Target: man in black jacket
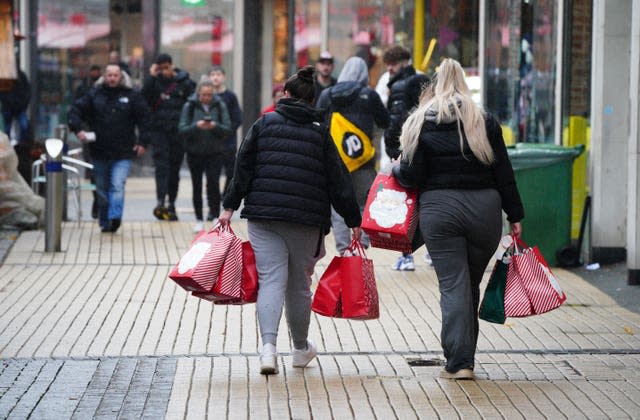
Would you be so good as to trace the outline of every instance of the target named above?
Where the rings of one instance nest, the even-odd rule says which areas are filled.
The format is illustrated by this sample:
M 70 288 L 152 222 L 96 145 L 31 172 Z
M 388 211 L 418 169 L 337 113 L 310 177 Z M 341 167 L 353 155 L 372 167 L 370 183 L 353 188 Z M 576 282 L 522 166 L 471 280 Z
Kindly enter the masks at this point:
M 410 63 L 411 57 L 409 50 L 400 46 L 394 46 L 387 50 L 383 56 L 383 60 L 390 75 L 390 79 L 388 84 L 389 94 L 387 105 L 390 115 L 390 124 L 384 134 L 385 150 L 390 159 L 397 159 L 400 154 L 400 146 L 399 139 L 403 125 L 411 110 L 417 106 L 423 89 L 429 82 L 429 78 L 422 74 L 418 74 Z M 402 254 L 392 268 L 401 271 L 411 271 L 415 270 L 412 254 Z M 427 253 L 427 261 L 430 261 Z
M 118 65 L 107 65 L 104 78 L 96 82 L 96 86 L 85 95 L 75 101 L 68 115 L 68 125 L 82 143 L 88 143 L 93 160 L 98 202 L 99 224 L 103 232 L 116 232 L 121 224 L 124 201 L 124 186 L 134 157 L 143 155 L 148 142 L 148 108 L 142 96 L 132 89 L 129 77 L 124 74 Z M 139 130 L 140 138 L 136 140 L 135 127 Z M 82 128 L 86 124 L 92 131 L 87 131 Z
M 160 54 L 150 69 L 150 75 L 146 78 L 142 90 L 142 94 L 148 103 L 152 113 L 152 134 L 153 156 L 155 171 L 157 204 L 153 211 L 154 216 L 160 220 L 177 220 L 175 208 L 175 201 L 177 197 L 179 180 L 179 173 L 185 153 L 183 143 L 178 132 L 178 125 L 183 106 L 195 89 L 195 84 L 189 77 L 188 73 L 173 66 L 171 55 L 166 54 Z M 165 201 L 168 196 L 168 207 L 165 207 Z
M 385 52 L 383 60 L 390 75 L 390 79 L 388 84 L 389 94 L 387 105 L 390 115 L 390 124 L 384 135 L 386 152 L 391 159 L 395 159 L 400 155 L 399 146 L 399 139 L 402 127 L 410 111 L 418 105 L 419 99 L 423 88 L 429 83 L 429 79 L 425 75 L 416 73 L 416 71 L 410 63 L 411 56 L 408 50 L 400 46 L 394 46 Z
M 385 129 L 389 124 L 389 115 L 379 96 L 376 91 L 368 87 L 369 76 L 366 62 L 361 57 L 351 57 L 346 62 L 338 78 L 338 82 L 335 86 L 325 89 L 317 100 L 317 108 L 324 110 L 327 123 L 331 125 L 334 118 L 344 117 L 348 123 L 342 123 L 344 129 L 338 128 L 341 124 L 337 118 L 330 130 L 334 141 L 344 162 L 349 170 L 355 188 L 356 198 L 361 213 L 363 212 L 369 190 L 376 175 L 375 165 L 376 161 L 372 139 L 374 132 L 374 125 Z M 332 208 L 332 227 L 338 253 L 342 255 L 349 245 L 352 238 L 343 218 Z M 360 242 L 366 247 L 369 243 L 368 238 L 363 234 Z

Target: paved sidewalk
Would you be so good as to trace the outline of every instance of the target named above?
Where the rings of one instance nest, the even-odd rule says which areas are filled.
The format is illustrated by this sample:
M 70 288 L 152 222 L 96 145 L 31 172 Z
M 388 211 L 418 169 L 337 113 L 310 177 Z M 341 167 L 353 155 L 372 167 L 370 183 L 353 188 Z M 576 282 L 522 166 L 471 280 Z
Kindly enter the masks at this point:
M 381 319 L 372 321 L 337 320 L 313 315 L 309 334 L 319 347 L 319 357 L 306 369 L 291 369 L 290 347 L 285 322 L 281 324 L 279 343 L 281 374 L 267 377 L 259 375 L 257 352 L 259 345 L 254 305 L 217 306 L 190 296 L 167 278 L 167 273 L 192 240 L 191 222 L 186 213 L 177 224 L 149 220 L 148 180 L 134 178 L 128 185 L 127 204 L 146 216 L 126 218 L 120 231 L 114 235 L 100 233 L 95 222 L 64 223 L 62 253 L 44 254 L 44 232 L 23 232 L 12 247 L 0 270 L 0 418 L 202 418 L 206 416 L 242 418 L 534 418 L 640 418 L 640 314 L 633 313 L 571 271 L 555 270 L 568 296 L 567 304 L 543 316 L 509 320 L 505 326 L 481 322 L 475 381 L 450 381 L 437 378 L 442 358 L 439 342 L 440 316 L 436 275 L 423 261 L 421 251 L 416 255 L 417 271 L 401 274 L 390 269 L 397 253 L 374 249 L 368 253 L 375 263 L 381 306 Z M 333 243 L 330 235 L 326 245 L 331 254 L 318 263 L 315 281 L 331 260 Z M 233 225 L 237 235 L 246 238 L 246 224 L 238 219 Z

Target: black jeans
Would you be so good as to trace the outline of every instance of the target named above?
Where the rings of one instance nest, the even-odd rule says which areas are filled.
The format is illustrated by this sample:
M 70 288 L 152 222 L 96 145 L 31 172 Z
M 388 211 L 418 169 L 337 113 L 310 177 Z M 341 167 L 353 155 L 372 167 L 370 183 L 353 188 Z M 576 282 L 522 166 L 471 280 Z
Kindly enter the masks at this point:
M 168 194 L 169 204 L 174 204 L 177 197 L 179 181 L 179 173 L 185 154 L 183 142 L 179 135 L 177 129 L 172 129 L 164 131 L 155 131 L 152 136 L 153 153 L 152 155 L 155 167 L 156 191 L 158 202 L 164 202 Z
M 202 179 L 203 173 L 206 174 L 207 182 L 206 186 L 207 194 L 207 200 L 210 214 L 215 218 L 219 217 L 220 209 L 221 195 L 219 186 L 221 171 L 224 160 L 224 154 L 218 154 L 205 156 L 187 153 L 187 162 L 190 170 L 193 190 L 192 197 L 196 219 L 203 220 Z
M 479 330 L 478 311 L 480 292 L 479 288 L 485 269 L 496 249 L 500 239 L 502 226 L 501 211 L 501 198 L 495 189 L 471 190 L 450 190 L 430 190 L 420 195 L 420 228 L 432 260 L 439 282 L 442 319 L 441 342 L 446 360 L 446 370 L 453 372 L 473 366 Z

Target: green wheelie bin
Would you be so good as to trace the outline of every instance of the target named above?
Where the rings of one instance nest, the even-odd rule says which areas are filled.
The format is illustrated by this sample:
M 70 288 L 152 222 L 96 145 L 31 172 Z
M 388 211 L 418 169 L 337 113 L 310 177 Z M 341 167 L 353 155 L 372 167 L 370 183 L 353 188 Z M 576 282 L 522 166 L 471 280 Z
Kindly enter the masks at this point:
M 525 211 L 525 217 L 522 221 L 523 233 L 522 238 L 530 246 L 537 245 L 551 267 L 557 265 L 556 251 L 571 244 L 572 192 L 572 172 L 573 162 L 584 150 L 584 146 L 567 147 L 545 144 L 518 143 L 515 147 L 508 148 L 508 152 L 514 171 L 516 180 Z

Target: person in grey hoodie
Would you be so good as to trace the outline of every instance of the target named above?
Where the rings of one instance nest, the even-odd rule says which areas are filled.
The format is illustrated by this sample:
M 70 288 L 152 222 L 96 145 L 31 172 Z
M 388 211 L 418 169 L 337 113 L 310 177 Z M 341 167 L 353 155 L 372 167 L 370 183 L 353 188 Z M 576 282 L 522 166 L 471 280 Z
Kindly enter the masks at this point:
M 333 113 L 338 112 L 365 134 L 369 139 L 373 137 L 375 124 L 382 129 L 389 126 L 389 114 L 376 91 L 368 87 L 369 77 L 367 66 L 364 60 L 359 57 L 351 57 L 346 62 L 340 74 L 336 85 L 323 91 L 317 102 L 317 107 L 323 110 L 327 124 L 331 123 Z M 375 164 L 375 157 L 350 173 L 356 193 L 356 197 L 361 213 L 363 212 L 369 189 L 376 175 Z M 337 251 L 342 255 L 349 245 L 350 241 L 350 232 L 343 219 L 336 211 L 332 209 L 332 228 L 335 239 Z M 352 154 L 347 143 L 347 135 L 357 142 L 365 142 L 369 140 L 351 137 L 350 133 L 345 133 L 345 139 L 339 139 L 344 152 L 348 155 Z M 365 247 L 369 245 L 367 235 L 362 235 L 361 241 Z M 356 148 L 359 152 L 363 149 Z

